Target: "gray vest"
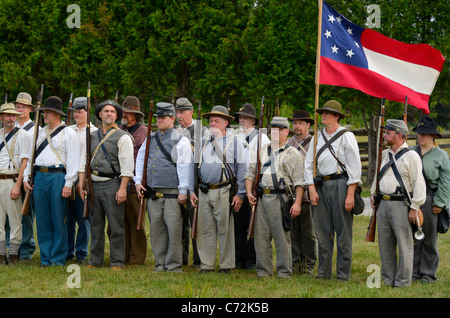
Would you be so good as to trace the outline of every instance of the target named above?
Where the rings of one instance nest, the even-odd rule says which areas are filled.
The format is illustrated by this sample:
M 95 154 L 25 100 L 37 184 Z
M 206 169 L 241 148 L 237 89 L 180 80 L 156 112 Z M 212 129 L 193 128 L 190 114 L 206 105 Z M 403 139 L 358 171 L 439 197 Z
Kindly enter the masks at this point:
M 92 173 L 101 176 L 111 177 L 112 178 L 115 173 L 120 175 L 120 166 L 118 156 L 118 140 L 124 135 L 128 133 L 120 129 L 116 129 L 118 130 L 113 134 L 102 144 L 108 154 L 114 169 L 111 166 L 101 146 L 91 161 L 91 165 Z M 91 133 L 91 155 L 92 155 L 96 147 L 109 131 L 109 129 L 105 135 L 101 127 L 99 130 Z M 100 140 L 99 137 L 99 132 L 100 134 Z
M 176 166 L 177 158 L 177 151 L 175 146 L 183 136 L 178 130 L 171 128 L 162 135 L 159 131 L 152 133 L 150 144 L 148 161 L 147 178 L 149 187 L 154 188 L 168 188 L 177 189 L 179 184 Z M 155 138 L 157 134 L 162 145 L 171 159 L 170 162 L 164 153 L 160 148 Z

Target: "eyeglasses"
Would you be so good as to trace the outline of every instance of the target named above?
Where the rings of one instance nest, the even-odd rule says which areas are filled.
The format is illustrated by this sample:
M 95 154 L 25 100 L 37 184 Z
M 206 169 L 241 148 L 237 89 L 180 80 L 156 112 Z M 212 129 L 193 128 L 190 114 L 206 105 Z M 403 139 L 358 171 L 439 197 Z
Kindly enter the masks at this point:
M 398 132 L 394 132 L 391 134 L 386 131 L 384 131 L 383 134 L 384 135 L 390 136 L 398 134 Z

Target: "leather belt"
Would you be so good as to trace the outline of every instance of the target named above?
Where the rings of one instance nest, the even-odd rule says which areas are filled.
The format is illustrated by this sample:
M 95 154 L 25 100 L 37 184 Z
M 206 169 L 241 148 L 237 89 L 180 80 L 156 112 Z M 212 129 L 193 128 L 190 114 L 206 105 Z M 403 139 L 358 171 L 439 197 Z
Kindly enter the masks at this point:
M 36 172 L 47 173 L 54 173 L 61 172 L 66 173 L 66 169 L 63 167 L 51 167 L 39 166 L 35 166 L 34 169 Z
M 218 189 L 226 186 L 230 184 L 230 182 L 225 182 L 223 183 L 218 183 L 214 184 L 214 183 L 207 184 L 210 190 L 211 189 Z
M 335 180 L 343 178 L 348 177 L 347 173 L 345 172 L 346 173 L 336 174 L 338 173 L 322 176 L 320 177 L 324 180 L 322 181 L 328 181 Z
M 283 194 L 286 192 L 283 190 L 279 189 L 277 190 L 269 188 L 262 188 L 262 193 L 265 194 Z
M 381 200 L 388 201 L 403 201 L 406 199 L 403 196 L 399 195 L 393 195 L 383 194 L 385 195 L 380 195 Z
M 18 178 L 18 174 L 0 174 L 0 180 L 13 179 Z
M 173 194 L 157 192 L 154 192 L 154 196 L 150 197 L 154 200 L 161 198 L 167 198 L 165 199 L 174 198 L 178 198 L 178 194 Z

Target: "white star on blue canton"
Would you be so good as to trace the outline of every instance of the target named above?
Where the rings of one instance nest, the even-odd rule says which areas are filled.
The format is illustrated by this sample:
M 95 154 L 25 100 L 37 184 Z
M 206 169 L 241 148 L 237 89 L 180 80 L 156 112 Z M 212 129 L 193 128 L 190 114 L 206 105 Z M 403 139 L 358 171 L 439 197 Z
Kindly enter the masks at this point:
M 329 20 L 332 24 L 335 20 L 335 19 L 333 15 L 329 15 L 329 17 L 328 22 Z
M 353 35 L 352 31 L 354 31 L 349 27 L 347 30 L 347 31 L 349 35 Z
M 327 37 L 327 39 L 330 37 L 332 37 L 331 32 L 332 31 L 326 30 L 327 31 L 323 34 Z
M 339 21 L 337 22 L 341 24 L 342 19 L 339 15 L 336 19 L 336 21 Z
M 346 56 L 350 56 L 348 57 L 352 58 L 352 55 L 356 54 L 352 52 L 352 48 L 351 50 L 347 50 L 347 52 Z
M 332 47 L 331 46 L 332 52 L 333 53 L 339 53 L 337 52 L 339 48 L 335 45 Z

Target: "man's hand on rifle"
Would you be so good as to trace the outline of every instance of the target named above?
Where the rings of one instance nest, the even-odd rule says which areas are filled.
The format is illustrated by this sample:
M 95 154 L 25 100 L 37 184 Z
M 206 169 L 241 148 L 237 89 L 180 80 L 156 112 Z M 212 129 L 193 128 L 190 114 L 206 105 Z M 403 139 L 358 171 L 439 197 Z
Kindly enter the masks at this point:
M 234 211 L 236 212 L 240 212 L 239 211 L 242 205 L 243 201 L 238 195 L 235 195 L 233 198 L 232 203 L 231 201 L 231 206 L 234 207 Z
M 33 187 L 26 181 L 23 182 L 24 190 L 27 191 L 32 191 Z
M 252 208 L 255 204 L 256 206 L 257 201 L 256 197 L 251 193 L 253 192 L 247 192 L 247 194 L 248 200 Z
M 138 198 L 140 199 L 144 197 L 144 193 L 142 193 L 146 191 L 145 187 L 140 184 L 136 184 L 136 190 Z
M 190 200 L 193 207 L 197 207 L 198 198 L 195 193 L 192 193 L 190 196 Z

